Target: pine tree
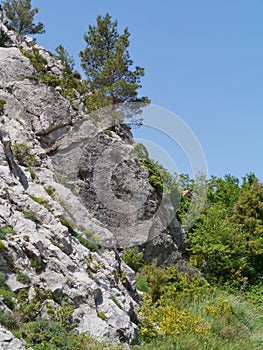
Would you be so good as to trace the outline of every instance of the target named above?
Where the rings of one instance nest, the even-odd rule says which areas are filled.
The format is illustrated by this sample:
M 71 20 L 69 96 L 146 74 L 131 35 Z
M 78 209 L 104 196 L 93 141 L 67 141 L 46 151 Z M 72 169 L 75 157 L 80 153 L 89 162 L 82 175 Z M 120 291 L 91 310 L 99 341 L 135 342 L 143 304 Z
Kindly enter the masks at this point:
M 98 15 L 96 25 L 90 25 L 88 32 L 83 36 L 86 43 L 86 48 L 80 52 L 81 61 L 81 65 L 85 72 L 87 77 L 87 81 L 89 88 L 92 93 L 87 100 L 87 106 L 90 111 L 106 106 L 122 103 L 138 102 L 145 103 L 149 103 L 148 99 L 144 97 L 138 99 L 138 94 L 137 90 L 141 87 L 140 80 L 144 75 L 144 68 L 136 66 L 132 71 L 133 62 L 128 51 L 130 34 L 127 27 L 125 28 L 123 34 L 119 34 L 117 28 L 117 21 L 112 22 L 111 15 L 107 14 L 103 17 Z
M 7 0 L 3 2 L 3 8 L 5 12 L 7 17 L 10 21 L 13 29 L 14 29 L 20 34 L 26 35 L 29 34 L 40 34 L 45 33 L 44 27 L 43 23 L 34 24 L 34 19 L 35 15 L 40 11 L 37 7 L 32 9 L 31 0 Z

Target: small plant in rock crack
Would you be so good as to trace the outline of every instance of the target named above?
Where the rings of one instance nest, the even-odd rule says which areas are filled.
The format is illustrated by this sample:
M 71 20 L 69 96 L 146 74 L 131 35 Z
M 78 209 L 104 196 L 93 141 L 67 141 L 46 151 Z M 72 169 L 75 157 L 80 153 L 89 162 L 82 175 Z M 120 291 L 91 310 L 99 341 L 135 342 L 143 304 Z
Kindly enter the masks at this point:
M 27 145 L 26 144 L 14 143 L 13 145 L 13 149 L 14 155 L 16 159 L 20 165 L 28 167 L 32 167 L 35 165 L 36 161 L 36 155 L 31 152 L 31 148 Z
M 20 283 L 25 284 L 29 284 L 31 281 L 30 277 L 26 274 L 21 271 L 22 270 L 17 269 L 16 272 L 16 278 Z

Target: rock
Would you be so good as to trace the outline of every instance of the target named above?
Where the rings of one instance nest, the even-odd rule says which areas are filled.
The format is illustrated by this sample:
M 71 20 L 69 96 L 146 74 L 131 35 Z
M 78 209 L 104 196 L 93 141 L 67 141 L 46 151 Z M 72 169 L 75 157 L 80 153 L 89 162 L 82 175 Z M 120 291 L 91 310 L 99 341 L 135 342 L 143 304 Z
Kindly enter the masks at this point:
M 12 333 L 1 327 L 0 328 L 0 350 L 26 350 L 25 346 L 24 346 L 23 342 L 13 336 Z M 29 350 L 31 349 L 32 350 L 31 348 L 26 348 Z
M 186 238 L 181 226 L 175 217 L 174 210 L 169 197 L 164 196 L 160 204 L 156 192 L 149 183 L 147 169 L 139 164 L 132 145 L 132 138 L 128 127 L 120 125 L 107 126 L 106 131 L 100 128 L 95 128 L 91 121 L 85 119 L 59 140 L 57 150 L 52 156 L 53 163 L 56 170 L 71 187 L 79 193 L 83 204 L 94 217 L 100 222 L 112 233 L 112 239 L 109 234 L 107 241 L 105 234 L 99 235 L 100 241 L 103 245 L 115 247 L 129 247 L 137 244 L 144 251 L 147 262 L 151 262 L 156 259 L 159 265 L 174 264 L 180 260 L 187 244 Z M 76 222 L 82 222 L 87 229 L 91 228 L 80 215 L 83 211 L 75 204 L 70 206 L 70 202 L 64 197 Z M 79 176 L 80 180 L 76 181 Z
M 0 48 L 0 98 L 6 101 L 1 116 L 1 134 L 10 136 L 7 143 L 4 137 L 0 146 L 0 225 L 3 230 L 3 245 L 0 256 L 0 270 L 6 277 L 6 283 L 15 293 L 25 286 L 29 291 L 29 298 L 33 297 L 35 288 L 51 292 L 54 308 L 58 308 L 65 298 L 74 308 L 74 319 L 77 323 L 76 332 L 87 332 L 95 338 L 112 343 L 136 344 L 139 338 L 137 312 L 140 306 L 140 299 L 136 289 L 135 273 L 121 259 L 117 249 L 137 245 L 143 253 L 147 262 L 157 259 L 159 265 L 163 266 L 183 261 L 182 257 L 186 244 L 185 235 L 174 215 L 174 209 L 169 199 L 165 197 L 161 200 L 149 182 L 148 170 L 140 164 L 134 150 L 134 142 L 129 126 L 118 124 L 110 114 L 110 108 L 100 112 L 97 116 L 85 114 L 84 96 L 77 96 L 79 111 L 73 110 L 69 101 L 61 95 L 61 89 L 52 87 L 38 81 L 35 70 L 28 59 L 21 52 L 18 47 L 28 50 L 37 49 L 47 62 L 46 68 L 49 73 L 62 76 L 62 65 L 56 58 L 27 36 L 21 41 L 13 31 L 7 31 L 14 43 L 8 48 Z M 34 164 L 29 166 L 13 158 L 12 163 L 7 156 L 15 143 L 27 145 L 30 153 L 34 155 Z M 6 330 L 0 327 L 0 349 L 24 349 L 23 342 L 15 338 Z M 28 185 L 23 187 L 12 166 L 16 161 Z M 31 282 L 26 285 L 16 280 L 17 269 L 27 275 Z M 0 26 L 5 26 L 6 20 L 0 10 Z M 44 306 L 40 311 L 39 317 L 47 317 Z M 0 312 L 7 312 L 7 307 L 2 302 Z
M 46 136 L 44 141 L 48 142 L 48 138 L 46 135 L 63 128 L 71 123 L 73 115 L 71 111 L 70 105 L 55 89 L 31 80 L 25 80 L 23 81 L 18 81 L 11 86 L 12 95 L 19 101 L 26 105 L 28 114 L 31 116 L 31 121 L 34 132 L 38 135 Z M 51 141 L 52 141 L 61 135 L 55 137 L 50 135 Z
M 29 59 L 22 55 L 22 54 L 17 47 L 4 48 L 0 47 L 0 86 L 5 86 L 5 84 L 21 79 L 34 74 L 35 70 L 30 63 Z

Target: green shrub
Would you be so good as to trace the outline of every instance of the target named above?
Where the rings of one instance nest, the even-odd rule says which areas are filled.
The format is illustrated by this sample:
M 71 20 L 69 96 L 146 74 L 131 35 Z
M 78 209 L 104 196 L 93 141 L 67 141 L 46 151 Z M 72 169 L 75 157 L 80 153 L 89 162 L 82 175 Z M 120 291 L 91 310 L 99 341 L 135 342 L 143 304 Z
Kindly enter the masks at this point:
M 25 171 L 29 172 L 32 180 L 35 180 L 36 176 L 36 174 L 35 170 L 31 168 L 27 168 Z
M 47 67 L 46 69 L 47 64 L 47 60 L 40 54 L 38 49 L 37 48 L 33 48 L 31 51 L 21 50 L 24 56 L 28 57 L 32 65 L 38 73 L 40 72 L 42 73 L 46 73 L 47 71 Z
M 59 219 L 62 225 L 66 226 L 67 227 L 69 232 L 74 236 L 75 235 L 77 235 L 76 231 L 74 229 L 75 225 L 76 227 L 75 223 L 69 220 L 64 216 L 60 216 Z
M 19 164 L 26 167 L 30 167 L 34 166 L 36 161 L 36 157 L 35 154 L 31 153 L 30 148 L 28 145 L 24 144 L 13 143 L 13 149 L 14 155 Z
M 18 323 L 19 321 L 17 317 L 17 315 L 12 312 L 8 312 L 4 313 L 5 312 L 0 312 L 0 324 L 6 328 L 12 331 L 18 328 L 19 327 Z
M 147 148 L 141 143 L 139 142 L 133 145 L 134 149 L 134 151 L 136 155 L 139 159 L 149 159 L 149 156 Z
M 99 248 L 99 247 L 96 243 L 86 239 L 81 236 L 82 235 L 77 234 L 76 236 L 75 234 L 75 237 L 83 246 L 87 248 L 93 252 L 98 252 Z
M 38 75 L 39 81 L 40 81 L 48 85 L 49 86 L 56 87 L 61 85 L 61 78 L 59 76 L 52 74 L 48 73 L 48 74 L 39 73 Z
M 149 159 L 143 158 L 145 159 L 139 159 L 140 164 L 147 168 L 148 170 L 148 174 L 149 182 L 154 189 L 155 189 L 158 196 L 159 201 L 160 200 L 162 196 L 164 187 L 163 181 L 159 171 L 159 165 L 153 161 Z
M 38 203 L 39 204 L 43 206 L 49 210 L 50 210 L 50 208 L 48 200 L 44 198 L 40 197 L 36 197 L 33 195 L 29 195 L 31 199 Z
M 0 239 L 0 251 L 6 248 L 5 247 L 4 241 L 3 243 Z
M 1 272 L 0 273 L 0 286 L 2 284 L 6 281 L 6 277 L 5 273 Z
M 0 233 L 5 234 L 16 234 L 16 231 L 14 230 L 13 229 L 11 226 L 6 226 L 4 227 L 0 227 Z
M 58 247 L 63 253 L 65 251 L 63 245 L 60 244 L 56 241 L 52 239 L 51 238 L 51 242 L 54 246 Z
M 41 272 L 44 268 L 44 266 L 43 262 L 40 262 L 36 259 L 38 258 L 31 258 L 30 261 L 32 267 L 35 268 L 35 269 L 37 273 Z
M 54 187 L 50 186 L 46 187 L 48 188 L 45 188 L 46 193 L 50 195 L 52 199 L 55 199 L 55 193 L 56 191 Z
M 107 320 L 107 318 L 105 314 L 103 312 L 99 311 L 97 313 L 98 317 L 105 321 Z
M 0 231 L 0 240 L 6 240 L 6 234 L 5 233 L 1 233 Z
M 37 221 L 38 223 L 37 214 L 37 213 L 33 211 L 29 210 L 24 210 L 22 211 L 23 213 L 25 218 L 32 221 L 36 223 Z
M 29 297 L 29 293 L 27 289 L 26 288 L 20 289 L 17 295 L 17 304 L 16 311 L 19 315 L 21 322 L 28 322 L 34 320 L 39 315 L 41 310 L 42 310 L 44 302 L 48 299 L 52 297 L 52 293 L 50 291 L 41 289 L 36 287 L 34 289 L 34 294 Z
M 123 309 L 123 308 L 120 302 L 113 296 L 112 297 L 113 302 L 116 304 L 117 308 L 118 306 L 122 311 Z
M 35 350 L 62 350 L 60 349 L 69 350 L 85 350 L 90 348 L 90 344 L 94 344 L 91 349 L 99 349 L 103 350 L 105 348 L 96 346 L 96 342 L 90 339 L 87 335 L 81 334 L 76 334 L 64 328 L 62 324 L 58 322 L 45 319 L 35 319 L 37 320 L 23 324 L 20 328 L 19 335 L 26 341 L 27 347 L 31 347 Z
M 0 286 L 0 299 L 1 297 L 3 301 L 6 306 L 12 310 L 14 309 L 14 299 L 15 295 L 10 289 L 7 284 L 3 283 L 1 283 Z
M 16 279 L 21 283 L 26 284 L 30 284 L 31 280 L 29 276 L 21 271 L 17 269 L 16 272 Z
M 144 292 L 148 292 L 148 286 L 147 282 L 144 278 L 138 277 L 136 279 L 136 288 L 140 291 Z
M 108 130 L 104 130 L 104 134 L 110 137 L 112 137 L 112 131 Z
M 64 216 L 60 216 L 59 219 L 62 225 L 66 226 L 71 234 L 85 247 L 94 252 L 97 252 L 99 249 L 99 247 L 96 243 L 91 241 L 84 238 L 74 230 L 75 223 L 74 223 L 70 221 Z
M 3 29 L 4 28 L 0 28 L 0 47 L 8 47 L 12 44 L 12 40 L 11 39 L 8 35 Z
M 131 247 L 133 248 L 129 248 L 125 249 L 121 255 L 122 258 L 124 262 L 136 272 L 137 272 L 142 268 L 144 264 L 143 253 L 139 253 L 137 247 Z

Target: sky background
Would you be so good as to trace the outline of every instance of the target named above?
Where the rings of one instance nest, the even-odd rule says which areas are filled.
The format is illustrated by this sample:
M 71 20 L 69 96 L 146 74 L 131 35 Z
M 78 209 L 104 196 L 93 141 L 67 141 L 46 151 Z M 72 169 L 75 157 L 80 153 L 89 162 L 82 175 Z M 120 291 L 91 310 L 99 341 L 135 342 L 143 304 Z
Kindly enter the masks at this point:
M 135 0 L 131 1 L 115 0 L 77 0 L 73 1 L 57 0 L 33 0 L 32 5 L 41 9 L 36 19 L 46 24 L 46 34 L 37 37 L 37 42 L 53 52 L 58 45 L 62 44 L 76 60 L 76 69 L 80 69 L 78 54 L 86 46 L 82 36 L 88 29 L 88 24 L 95 24 L 96 17 L 109 12 L 113 19 L 117 19 L 120 33 L 127 26 L 131 34 L 130 41 L 130 52 L 135 64 L 145 68 L 145 76 L 142 80 L 143 87 L 140 91 L 140 95 L 148 96 L 153 104 L 175 113 L 187 124 L 199 141 L 207 161 L 209 175 L 222 176 L 229 173 L 240 178 L 250 171 L 254 172 L 263 181 L 262 149 L 263 143 L 262 133 L 263 129 L 263 0 L 150 0 Z M 173 160 L 174 166 L 167 165 L 172 172 L 175 168 L 181 173 L 191 172 L 190 166 L 183 151 L 177 145 L 166 138 L 164 134 L 146 127 L 134 131 L 135 137 L 146 140 L 154 145 L 159 144 L 161 149 Z M 162 163 L 162 155 L 154 150 L 151 155 Z M 171 128 L 176 127 L 172 122 Z

